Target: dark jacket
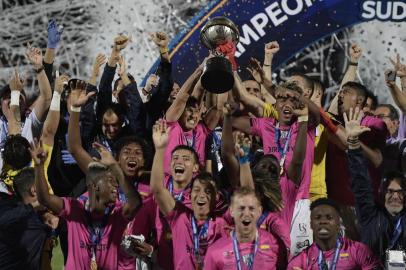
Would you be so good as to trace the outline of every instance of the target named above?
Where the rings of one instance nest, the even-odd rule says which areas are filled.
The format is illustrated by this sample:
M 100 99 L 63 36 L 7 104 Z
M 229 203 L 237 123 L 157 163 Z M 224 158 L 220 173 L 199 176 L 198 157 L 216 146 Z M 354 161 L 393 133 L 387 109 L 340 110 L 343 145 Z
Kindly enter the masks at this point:
M 352 182 L 351 186 L 355 197 L 357 214 L 359 222 L 361 226 L 361 240 L 373 250 L 376 255 L 380 256 L 383 261 L 385 258 L 385 251 L 387 250 L 393 234 L 396 219 L 389 214 L 385 208 L 377 204 L 374 200 L 373 192 L 366 162 L 361 149 L 354 150 L 348 150 L 348 161 Z M 406 248 L 406 212 L 404 208 L 403 211 L 399 214 L 402 221 L 402 233 L 399 239 L 395 244 L 394 249 L 398 249 L 398 250 Z
M 0 196 L 0 269 L 20 269 L 35 270 L 40 269 L 41 258 L 43 247 L 48 230 L 48 226 L 44 225 L 40 218 L 34 210 L 31 205 L 25 205 L 14 197 L 2 193 Z

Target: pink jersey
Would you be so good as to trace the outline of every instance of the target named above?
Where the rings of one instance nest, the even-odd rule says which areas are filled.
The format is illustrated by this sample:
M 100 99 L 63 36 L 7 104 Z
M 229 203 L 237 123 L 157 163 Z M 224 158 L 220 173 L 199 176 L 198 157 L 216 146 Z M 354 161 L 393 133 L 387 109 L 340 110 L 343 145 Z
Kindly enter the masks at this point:
M 306 156 L 303 162 L 301 183 L 298 188 L 292 181 L 288 179 L 286 174 L 293 157 L 293 151 L 295 146 L 299 128 L 298 122 L 294 122 L 291 126 L 280 126 L 280 134 L 279 147 L 276 141 L 276 131 L 277 121 L 272 118 L 251 118 L 251 134 L 261 137 L 263 144 L 263 150 L 265 154 L 273 154 L 281 161 L 281 154 L 278 149 L 282 147 L 283 149 L 290 133 L 290 138 L 286 155 L 286 159 L 283 166 L 283 173 L 280 179 L 281 190 L 284 207 L 281 212 L 281 215 L 287 224 L 290 224 L 292 219 L 295 203 L 298 199 L 305 199 L 309 198 L 309 191 L 311 179 L 311 172 L 313 164 L 314 156 L 315 130 L 313 126 L 309 125 L 307 135 Z
M 169 141 L 165 152 L 164 163 L 164 167 L 165 173 L 170 174 L 171 172 L 170 166 L 172 149 L 179 145 L 188 145 L 194 148 L 197 153 L 198 153 L 200 165 L 204 167 L 205 165 L 205 148 L 206 140 L 211 131 L 202 121 L 192 130 L 188 131 L 184 131 L 178 122 L 167 122 L 169 128 L 170 126 Z
M 233 244 L 233 240 L 230 233 L 225 235 L 212 245 L 208 250 L 205 258 L 204 265 L 204 270 L 238 270 Z M 257 251 L 254 257 L 253 265 L 252 269 L 275 269 L 277 268 L 276 264 L 279 251 L 279 247 L 275 238 L 269 233 L 259 228 L 258 233 L 259 238 Z M 250 242 L 251 243 L 239 243 L 238 247 L 240 252 L 242 269 L 247 269 L 245 262 L 252 252 L 254 243 Z
M 68 238 L 68 255 L 65 269 L 79 269 L 90 270 L 92 251 L 88 221 L 90 213 L 85 210 L 85 202 L 81 200 L 77 200 L 73 198 L 63 198 L 64 207 L 59 216 L 65 219 L 67 224 Z M 96 261 L 99 269 L 118 269 L 118 253 L 123 233 L 129 221 L 122 215 L 122 203 L 117 202 L 107 218 L 107 222 L 104 228 L 100 243 L 96 247 Z M 93 222 L 97 220 L 102 221 L 105 215 L 96 216 L 92 215 Z
M 174 210 L 166 216 L 172 232 L 173 242 L 173 259 L 174 269 L 178 270 L 191 269 L 196 269 L 196 264 L 195 251 L 193 237 L 192 220 L 193 212 L 181 203 L 177 203 Z M 207 249 L 211 245 L 224 234 L 227 227 L 227 222 L 221 217 L 214 217 L 209 220 L 206 234 L 199 238 L 199 251 L 200 257 L 203 262 Z M 204 227 L 204 222 L 196 222 L 200 232 L 200 230 Z
M 173 269 L 172 264 L 173 251 L 172 238 L 172 234 L 170 226 L 165 217 L 161 214 L 157 205 L 156 204 L 155 215 L 155 223 L 151 225 L 156 227 L 157 238 L 158 244 L 158 259 L 160 266 L 168 270 Z M 192 188 L 188 187 L 182 190 L 178 190 L 173 185 L 172 193 L 173 197 L 181 202 L 185 206 L 190 209 L 192 209 L 191 197 L 190 196 L 191 189 Z M 218 192 L 216 207 L 215 211 L 215 215 L 221 215 L 228 210 L 228 197 L 226 193 Z M 167 189 L 171 191 L 171 187 L 170 189 L 172 179 L 170 175 L 166 175 L 164 179 L 164 184 Z
M 156 204 L 151 195 L 143 200 L 143 203 L 141 207 L 138 211 L 135 217 L 129 222 L 125 231 L 123 235 L 138 235 L 142 234 L 145 238 L 145 240 L 148 244 L 152 245 L 154 244 L 149 237 L 155 228 L 154 223 L 155 225 Z M 123 270 L 136 270 L 135 262 L 135 258 L 129 255 L 120 248 L 118 256 L 118 269 Z
M 328 146 L 326 165 L 326 179 L 327 189 L 329 197 L 341 204 L 346 205 L 354 205 L 355 202 L 350 183 L 350 177 L 347 159 L 347 153 L 334 144 L 330 142 Z M 371 128 L 371 131 L 363 133 L 360 138 L 361 142 L 373 149 L 382 149 L 385 143 L 388 133 L 386 125 L 382 120 L 376 117 L 366 116 L 361 120 L 361 125 Z M 371 178 L 373 188 L 375 193 L 375 197 L 378 198 L 378 192 L 381 179 L 381 172 L 379 168 L 375 168 L 370 162 L 369 167 L 369 174 Z
M 337 270 L 367 270 L 382 269 L 379 261 L 368 247 L 362 243 L 343 238 L 336 267 Z M 298 267 L 302 269 L 315 270 L 319 270 L 318 261 L 319 250 L 316 244 L 314 243 L 309 247 L 300 253 L 290 261 L 287 269 L 293 270 L 293 267 Z M 335 255 L 335 248 L 331 250 L 322 252 L 326 262 L 330 268 L 333 259 Z

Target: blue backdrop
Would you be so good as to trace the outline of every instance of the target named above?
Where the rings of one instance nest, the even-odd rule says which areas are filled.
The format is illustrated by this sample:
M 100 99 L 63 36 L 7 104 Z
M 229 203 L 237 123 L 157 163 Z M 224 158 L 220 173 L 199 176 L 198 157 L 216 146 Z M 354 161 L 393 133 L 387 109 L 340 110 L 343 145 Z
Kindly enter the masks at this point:
M 189 26 L 170 42 L 170 55 L 175 68 L 173 76 L 176 82 L 182 83 L 208 54 L 208 50 L 201 44 L 199 37 L 202 26 L 211 18 L 218 16 L 225 16 L 232 20 L 239 28 L 241 39 L 238 47 L 237 60 L 239 65 L 246 66 L 250 56 L 263 61 L 264 44 L 274 40 L 279 42 L 281 49 L 274 58 L 273 67 L 276 69 L 281 65 L 303 49 L 322 38 L 352 25 L 374 19 L 400 21 L 405 21 L 406 13 L 406 0 L 396 1 L 382 1 L 342 0 L 243 0 L 223 0 L 212 2 L 189 22 Z M 157 61 L 148 73 L 154 72 L 159 61 Z

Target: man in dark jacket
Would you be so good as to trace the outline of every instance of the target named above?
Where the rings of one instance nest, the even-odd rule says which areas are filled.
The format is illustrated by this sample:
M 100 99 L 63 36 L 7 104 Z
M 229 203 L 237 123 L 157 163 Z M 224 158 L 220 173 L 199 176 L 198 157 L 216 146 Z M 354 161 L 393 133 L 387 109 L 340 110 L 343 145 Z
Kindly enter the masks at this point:
M 347 135 L 349 145 L 348 156 L 350 172 L 352 177 L 352 188 L 356 201 L 356 206 L 358 218 L 361 226 L 361 233 L 362 241 L 370 247 L 383 261 L 385 258 L 386 250 L 404 250 L 406 247 L 406 219 L 405 202 L 406 180 L 401 173 L 392 173 L 383 181 L 381 190 L 380 190 L 384 205 L 383 207 L 376 203 L 374 200 L 373 192 L 366 162 L 361 150 L 358 136 L 365 131 L 368 131 L 368 128 L 360 126 L 361 113 L 356 109 L 353 115 L 351 111 L 349 118 L 345 117 Z

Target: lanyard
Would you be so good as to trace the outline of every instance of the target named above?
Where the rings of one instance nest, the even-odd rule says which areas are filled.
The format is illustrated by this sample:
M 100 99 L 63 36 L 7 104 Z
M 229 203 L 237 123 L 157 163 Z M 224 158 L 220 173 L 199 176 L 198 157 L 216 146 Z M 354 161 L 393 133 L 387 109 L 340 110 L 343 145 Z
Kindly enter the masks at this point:
M 399 217 L 397 219 L 396 225 L 391 239 L 390 244 L 388 248 L 388 249 L 392 249 L 395 245 L 402 233 L 402 216 L 399 215 Z
M 200 239 L 202 238 L 206 238 L 207 236 L 208 229 L 209 225 L 209 220 L 206 220 L 199 232 L 196 220 L 194 216 L 192 216 L 191 218 L 193 237 L 194 249 L 194 253 L 197 263 L 197 265 L 201 265 L 203 263 L 200 256 Z
M 286 155 L 288 151 L 290 138 L 291 138 L 292 131 L 292 127 L 289 128 L 288 134 L 286 138 L 285 145 L 282 147 L 280 143 L 281 135 L 281 131 L 279 125 L 279 123 L 277 123 L 277 125 L 275 127 L 275 142 L 277 146 L 281 159 L 280 158 L 281 175 L 283 172 L 283 166 L 286 159 Z
M 265 220 L 269 214 L 269 211 L 263 211 L 263 212 L 257 222 L 257 227 L 258 229 Z
M 108 219 L 112 210 L 111 207 L 109 207 L 105 208 L 104 215 L 102 221 L 99 226 L 94 226 L 90 211 L 89 212 L 88 205 L 88 201 L 86 201 L 85 204 L 85 210 L 88 226 L 88 230 L 90 235 L 91 249 L 92 253 L 91 262 L 91 269 L 97 269 L 96 253 L 97 249 L 97 245 L 99 245 L 101 241 L 104 231 L 108 221 Z
M 341 246 L 341 240 L 338 238 L 337 237 L 335 253 L 332 262 L 331 267 L 329 268 L 323 255 L 323 253 L 319 248 L 318 260 L 318 264 L 319 270 L 329 270 L 327 269 L 335 270 L 336 268 L 339 257 Z
M 196 136 L 196 132 L 194 129 L 192 132 L 192 140 L 190 144 L 189 140 L 186 137 L 184 132 L 182 132 L 183 139 L 187 146 L 192 147 L 194 150 L 195 148 Z
M 182 190 L 180 194 L 174 195 L 174 189 L 173 178 L 171 175 L 168 182 L 168 189 L 172 196 L 174 197 L 175 201 L 182 202 L 184 199 L 184 192 L 188 189 L 190 188 L 190 183 Z
M 237 270 L 242 270 L 241 261 L 241 257 L 238 242 L 235 230 L 232 232 L 233 248 L 235 257 L 237 265 Z M 255 243 L 253 247 L 250 252 L 248 261 L 246 262 L 247 268 L 247 270 L 249 270 L 253 269 L 254 261 L 255 256 L 257 252 L 259 244 L 259 237 L 258 232 L 257 230 L 256 236 Z

